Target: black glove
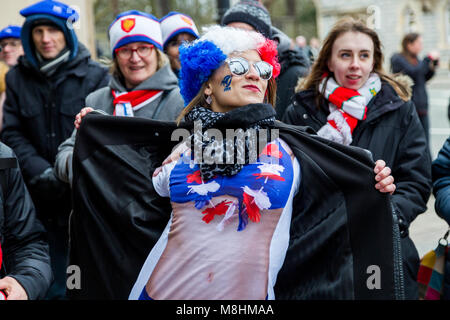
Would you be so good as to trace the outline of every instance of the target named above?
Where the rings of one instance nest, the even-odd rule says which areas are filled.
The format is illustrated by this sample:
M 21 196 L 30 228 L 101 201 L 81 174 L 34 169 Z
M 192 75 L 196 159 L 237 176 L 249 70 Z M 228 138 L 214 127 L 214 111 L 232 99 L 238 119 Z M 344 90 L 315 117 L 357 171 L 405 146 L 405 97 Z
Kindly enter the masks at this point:
M 65 192 L 68 185 L 64 182 L 57 178 L 54 173 L 53 168 L 50 167 L 40 174 L 41 175 L 36 176 L 30 180 L 30 190 L 32 194 L 40 199 L 49 201 L 61 198 Z

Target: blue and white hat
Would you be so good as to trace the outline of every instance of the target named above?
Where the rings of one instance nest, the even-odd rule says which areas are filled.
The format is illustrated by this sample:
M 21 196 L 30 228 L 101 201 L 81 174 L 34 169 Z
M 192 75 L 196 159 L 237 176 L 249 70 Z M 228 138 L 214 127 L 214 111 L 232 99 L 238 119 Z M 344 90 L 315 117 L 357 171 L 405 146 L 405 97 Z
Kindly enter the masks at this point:
M 109 28 L 110 49 L 114 58 L 115 54 L 115 50 L 127 44 L 135 42 L 146 42 L 152 44 L 159 49 L 162 50 L 162 38 L 160 24 L 158 19 L 152 15 L 135 10 L 120 13 L 112 23 Z
M 0 40 L 8 38 L 15 38 L 20 39 L 21 31 L 21 27 L 19 26 L 13 25 L 9 25 L 0 31 Z
M 192 18 L 187 15 L 181 13 L 175 12 L 171 12 L 161 19 L 161 28 L 163 43 L 163 47 L 165 48 L 170 40 L 177 35 L 181 33 L 189 33 L 197 39 L 199 38 L 199 33 L 195 24 Z

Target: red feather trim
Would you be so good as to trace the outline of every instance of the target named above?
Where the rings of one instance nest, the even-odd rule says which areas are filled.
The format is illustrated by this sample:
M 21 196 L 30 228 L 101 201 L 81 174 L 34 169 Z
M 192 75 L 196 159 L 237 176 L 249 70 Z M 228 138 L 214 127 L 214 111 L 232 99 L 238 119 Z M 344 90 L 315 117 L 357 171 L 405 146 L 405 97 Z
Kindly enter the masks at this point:
M 277 78 L 279 76 L 281 69 L 281 67 L 278 61 L 278 55 L 277 46 L 276 44 L 273 40 L 267 39 L 266 40 L 257 50 L 262 60 L 268 63 L 273 66 L 273 78 Z
M 232 201 L 225 202 L 227 201 L 225 200 L 218 204 L 214 207 L 205 209 L 205 210 L 201 213 L 206 215 L 201 219 L 204 221 L 208 224 L 209 223 L 213 220 L 216 215 L 224 215 L 227 211 L 230 204 L 232 204 Z
M 255 179 L 268 178 L 273 180 L 284 181 L 286 180 L 282 177 L 271 173 L 267 173 L 263 172 L 262 173 L 254 174 L 252 175 L 258 177 Z
M 261 217 L 260 210 L 256 204 L 253 197 L 250 195 L 244 192 L 243 197 L 243 201 L 246 207 L 247 214 L 250 220 L 254 222 L 259 222 Z
M 187 183 L 192 183 L 194 182 L 198 184 L 202 184 L 201 171 L 199 170 L 191 174 L 187 175 Z
M 268 145 L 263 149 L 262 154 L 278 158 L 279 159 L 283 158 L 282 157 L 282 152 L 279 151 L 278 145 L 272 143 Z

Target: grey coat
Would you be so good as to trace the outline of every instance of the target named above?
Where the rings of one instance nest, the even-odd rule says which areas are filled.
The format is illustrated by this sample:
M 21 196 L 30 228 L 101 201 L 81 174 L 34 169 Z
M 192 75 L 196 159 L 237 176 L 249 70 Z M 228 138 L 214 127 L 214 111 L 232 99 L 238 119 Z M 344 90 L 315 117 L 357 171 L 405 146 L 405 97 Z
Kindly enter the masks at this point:
M 178 116 L 184 107 L 183 99 L 181 97 L 178 85 L 178 79 L 172 71 L 169 64 L 167 64 L 148 79 L 132 90 L 164 90 L 163 95 L 135 112 L 134 116 L 158 120 L 175 120 Z M 107 114 L 113 114 L 114 110 L 112 90 L 123 92 L 128 91 L 117 77 L 113 77 L 107 87 L 98 90 L 87 96 L 85 106 Z M 76 130 L 74 130 L 71 136 L 59 146 L 54 168 L 56 174 L 59 179 L 72 184 L 72 160 L 73 148 L 75 144 Z

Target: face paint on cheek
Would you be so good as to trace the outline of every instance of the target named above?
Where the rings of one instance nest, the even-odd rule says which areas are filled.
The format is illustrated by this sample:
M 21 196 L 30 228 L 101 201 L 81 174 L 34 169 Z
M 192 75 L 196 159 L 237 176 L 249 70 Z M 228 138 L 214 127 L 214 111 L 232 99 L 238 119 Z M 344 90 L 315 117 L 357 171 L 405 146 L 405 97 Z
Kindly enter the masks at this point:
M 231 75 L 228 75 L 224 77 L 221 83 L 221 87 L 222 86 L 226 87 L 224 88 L 224 92 L 231 91 L 231 87 L 232 77 Z

